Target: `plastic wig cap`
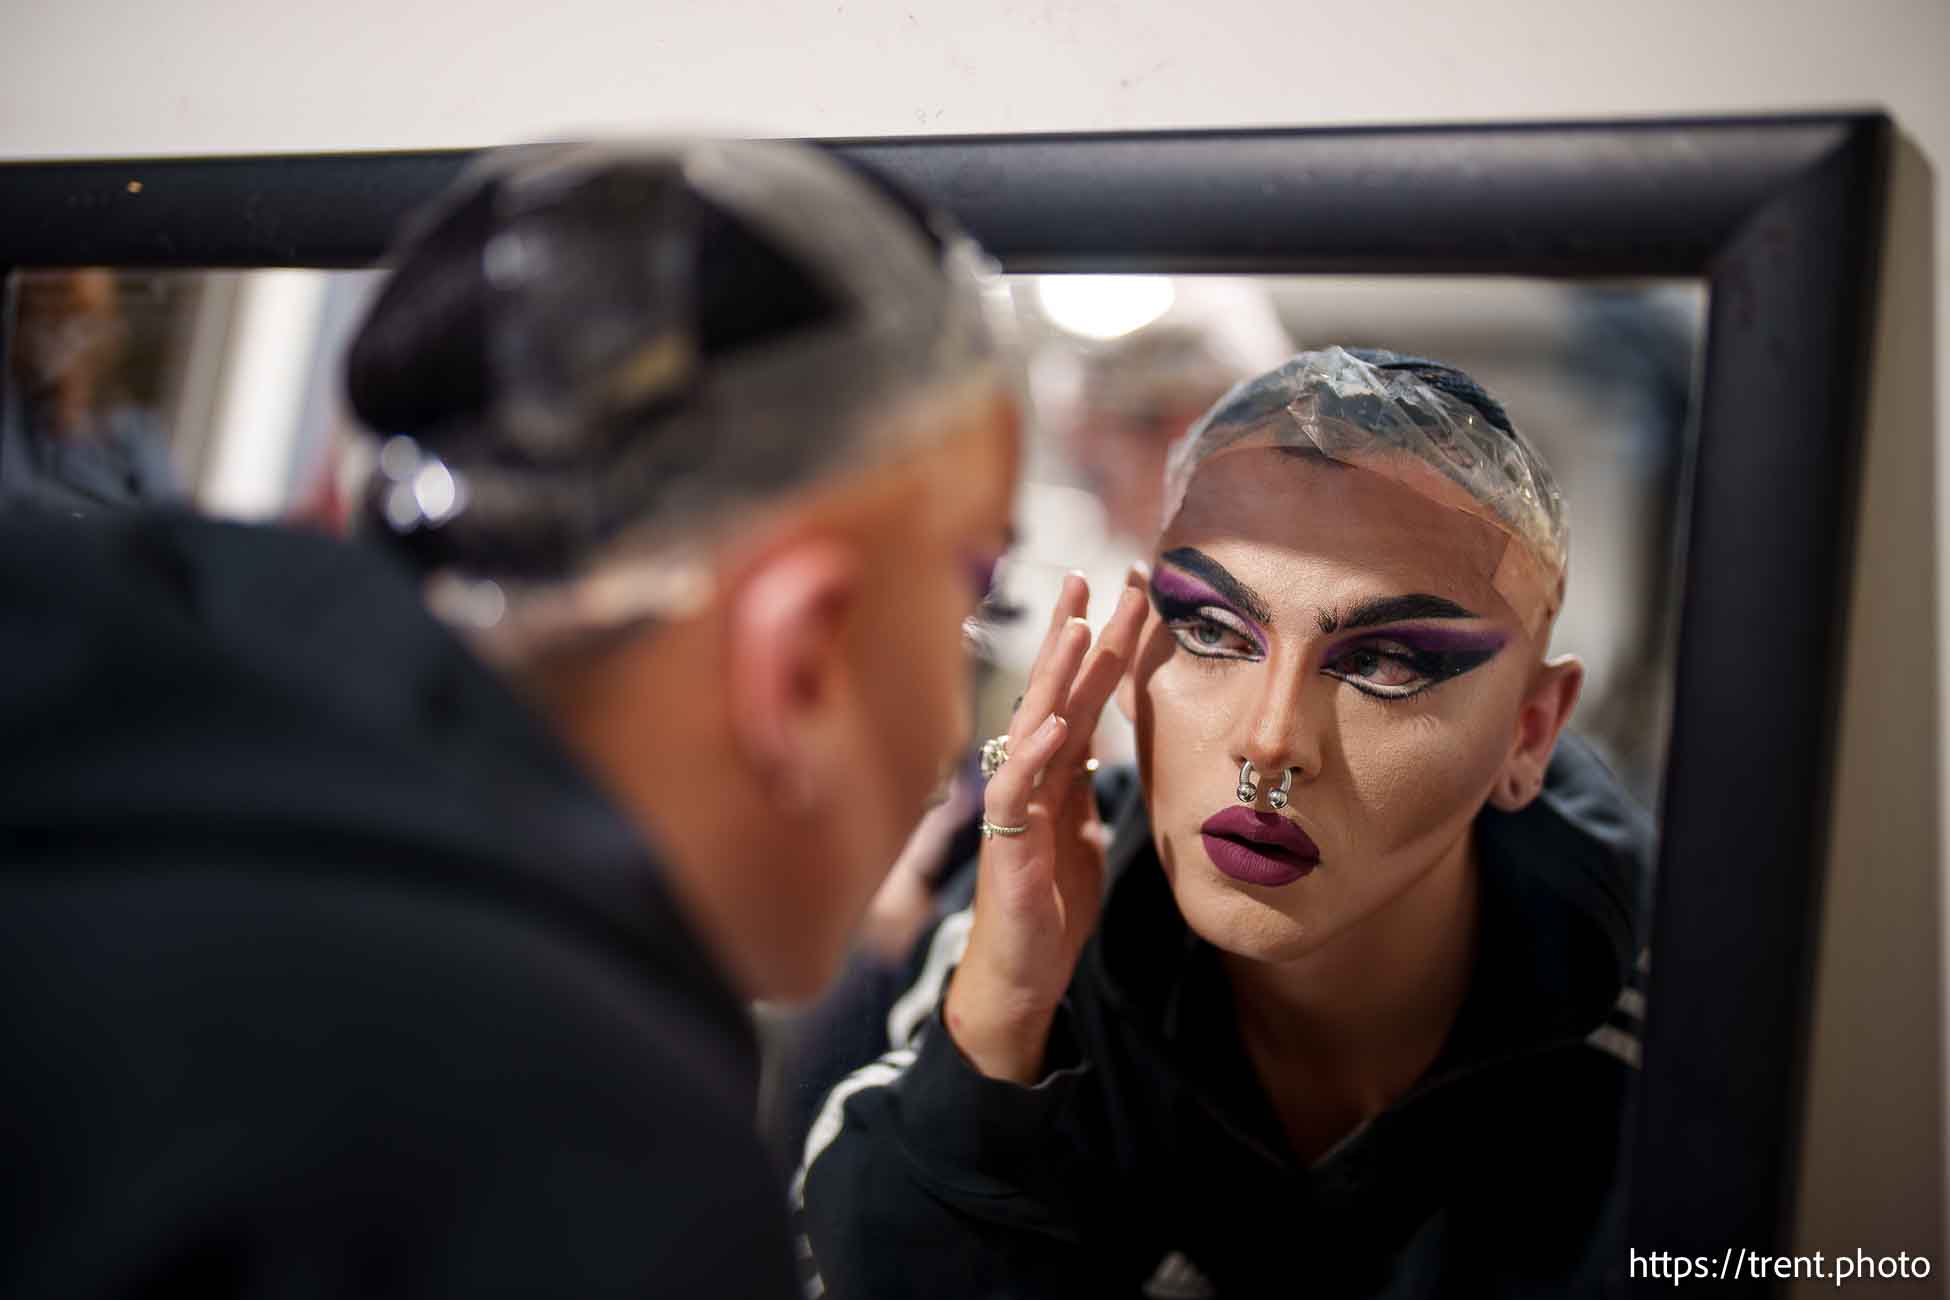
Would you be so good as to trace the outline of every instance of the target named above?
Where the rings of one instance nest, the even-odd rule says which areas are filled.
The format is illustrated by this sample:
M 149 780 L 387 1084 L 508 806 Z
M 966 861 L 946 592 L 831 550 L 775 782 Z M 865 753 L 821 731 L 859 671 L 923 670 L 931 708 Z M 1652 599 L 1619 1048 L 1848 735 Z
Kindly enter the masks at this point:
M 563 633 L 684 612 L 711 589 L 710 549 L 755 508 L 919 448 L 956 425 L 934 400 L 992 394 L 1015 383 L 1000 281 L 973 242 L 847 164 L 808 145 L 710 140 L 532 147 L 490 155 L 417 224 L 352 348 L 347 371 L 353 408 L 378 441 L 365 512 L 427 571 L 436 609 L 460 621 L 488 626 L 518 619 Z
M 1492 582 L 1533 636 L 1548 627 L 1562 603 L 1568 554 L 1568 528 L 1560 493 L 1542 457 L 1489 395 L 1460 371 L 1420 358 L 1379 350 L 1331 348 L 1297 354 L 1276 369 L 1237 385 L 1175 444 L 1166 463 L 1164 527 L 1177 515 L 1198 468 L 1215 455 L 1252 448 L 1298 448 L 1387 477 L 1426 498 L 1485 520 L 1508 539 Z

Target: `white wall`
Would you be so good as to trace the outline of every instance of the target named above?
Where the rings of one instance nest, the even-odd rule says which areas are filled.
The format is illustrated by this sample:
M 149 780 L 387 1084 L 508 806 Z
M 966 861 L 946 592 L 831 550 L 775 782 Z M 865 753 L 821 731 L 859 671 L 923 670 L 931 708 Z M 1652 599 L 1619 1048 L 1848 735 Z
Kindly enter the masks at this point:
M 1852 6 L 1801 0 L 1492 0 L 1356 5 L 1307 0 L 1047 0 L 830 0 L 818 5 L 752 0 L 677 5 L 646 0 L 420 0 L 349 0 L 309 6 L 198 0 L 146 6 L 72 0 L 12 7 L 0 29 L 0 157 L 479 145 L 595 130 L 706 125 L 768 134 L 828 135 L 1638 115 L 1882 105 L 1913 141 L 1903 172 L 1910 215 L 1888 279 L 1902 316 L 1884 316 L 1884 347 L 1905 354 L 1907 385 L 1879 391 L 1845 730 L 1836 858 L 1812 1101 L 1816 1124 L 1804 1238 L 1834 1248 L 1871 1221 L 1950 1270 L 1942 1213 L 1941 1123 L 1910 1123 L 1941 1099 L 1943 876 L 1941 791 L 1918 788 L 1917 763 L 1939 783 L 1950 685 L 1937 649 L 1950 607 L 1950 552 L 1935 519 L 1950 501 L 1950 428 L 1939 379 L 1950 311 L 1944 262 L 1904 251 L 1945 246 L 1950 220 L 1931 173 L 1950 164 L 1950 5 L 1943 0 L 1865 0 Z M 1891 580 L 1919 556 L 1935 558 L 1929 587 Z M 1854 1119 L 1876 1110 L 1875 1141 L 1859 1150 Z M 1917 720 L 1914 698 L 1932 699 L 1938 718 Z M 1899 1079 L 1895 1100 L 1869 1085 Z M 1915 672 L 1938 686 L 1914 696 Z
M 1931 438 L 1943 355 L 1933 325 L 1941 304 L 1934 278 L 1932 175 L 1918 147 L 1905 140 L 1893 160 L 1853 594 L 1834 795 L 1834 824 L 1818 972 L 1800 1226 L 1801 1249 L 1887 1255 L 1925 1250 L 1939 1270 L 1931 1283 L 1891 1281 L 1864 1288 L 1868 1294 L 1950 1294 L 1950 1251 L 1922 1245 L 1946 1208 L 1943 1156 L 1945 1008 L 1943 992 L 1945 869 L 1942 857 L 1943 751 L 1940 638 L 1931 636 L 1943 556 L 1928 545 L 1935 515 L 1941 513 L 1942 440 Z M 1795 1294 L 1810 1296 L 1833 1287 L 1805 1281 Z

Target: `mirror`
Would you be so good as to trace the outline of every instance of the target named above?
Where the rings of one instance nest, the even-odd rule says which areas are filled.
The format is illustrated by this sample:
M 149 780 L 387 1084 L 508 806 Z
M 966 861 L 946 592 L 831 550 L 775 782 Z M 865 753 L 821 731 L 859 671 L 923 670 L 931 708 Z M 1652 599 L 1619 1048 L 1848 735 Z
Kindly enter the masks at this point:
M 1610 752 L 1621 781 L 1660 805 L 1664 835 L 1642 1049 L 1610 1040 L 1613 1059 L 1643 1053 L 1628 1209 L 1631 1241 L 1689 1257 L 1784 1244 L 1783 1187 L 1792 1185 L 1838 654 L 1831 613 L 1846 605 L 1846 557 L 1867 338 L 1886 119 L 1860 115 L 1794 119 L 849 142 L 838 146 L 954 210 L 1014 273 L 1303 271 L 1319 276 L 1271 284 L 1274 313 L 1297 343 L 1372 343 L 1432 355 L 1478 378 L 1543 447 L 1563 482 L 1572 525 L 1570 590 L 1556 645 L 1587 657 L 1592 678 L 1574 721 Z M 133 291 L 197 346 L 129 351 L 123 405 L 151 416 L 103 418 L 90 435 L 113 448 L 166 444 L 168 456 L 119 449 L 105 460 L 129 492 L 160 484 L 221 512 L 282 518 L 334 480 L 328 382 L 332 302 L 355 316 L 356 272 L 328 273 L 346 297 L 274 270 L 262 295 L 242 289 L 260 273 L 226 269 L 203 287 Z M 0 188 L 10 267 L 123 261 L 136 278 L 186 276 L 185 266 L 370 266 L 399 215 L 444 185 L 461 154 L 144 164 L 56 164 L 16 170 Z M 1031 458 L 1030 477 L 1059 533 L 1110 483 L 1106 469 L 1053 429 Z M 1192 1294 L 1216 1271 L 1196 1250 L 1146 1233 L 1148 1219 L 1122 1229 L 1164 1253 L 1132 1279 L 1159 1294 Z M 1113 546 L 1087 531 L 1046 543 L 1037 529 L 1013 573 L 1025 605 L 1072 552 Z M 1075 351 L 1060 292 L 1019 284 L 1025 316 L 1046 313 L 1044 339 Z M 1074 364 L 1057 360 L 1034 380 L 1059 405 Z M 1161 297 L 1155 283 L 1111 293 L 1128 313 Z M 1652 353 L 1656 374 L 1613 374 L 1612 361 Z M 116 475 L 92 465 L 93 501 L 113 497 Z M 1744 672 L 1755 645 L 1767 646 L 1767 673 Z M 67 338 L 50 355 L 85 354 L 86 339 Z M 1013 695 L 998 671 L 988 707 Z M 134 208 L 136 191 L 180 205 Z M 244 365 L 249 339 L 277 341 Z M 215 281 L 238 281 L 228 308 Z

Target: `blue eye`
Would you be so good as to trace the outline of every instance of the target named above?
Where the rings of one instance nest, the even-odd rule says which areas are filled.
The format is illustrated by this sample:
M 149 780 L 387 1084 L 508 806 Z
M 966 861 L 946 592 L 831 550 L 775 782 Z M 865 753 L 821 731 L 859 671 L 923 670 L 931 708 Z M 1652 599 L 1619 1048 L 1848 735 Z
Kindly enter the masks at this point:
M 1179 646 L 1194 656 L 1211 659 L 1249 659 L 1257 656 L 1260 646 L 1240 630 L 1229 626 L 1211 613 L 1203 611 L 1192 615 L 1175 617 L 1166 622 Z

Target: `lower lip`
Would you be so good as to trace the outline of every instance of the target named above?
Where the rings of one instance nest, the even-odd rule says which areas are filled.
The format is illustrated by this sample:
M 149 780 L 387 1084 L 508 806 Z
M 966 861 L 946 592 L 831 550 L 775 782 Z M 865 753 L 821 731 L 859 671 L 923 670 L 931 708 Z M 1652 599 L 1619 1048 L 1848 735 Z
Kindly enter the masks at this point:
M 1318 864 L 1315 860 L 1299 858 L 1291 854 L 1238 840 L 1205 834 L 1201 838 L 1205 851 L 1218 870 L 1237 881 L 1264 886 L 1282 886 L 1298 880 L 1310 873 Z

